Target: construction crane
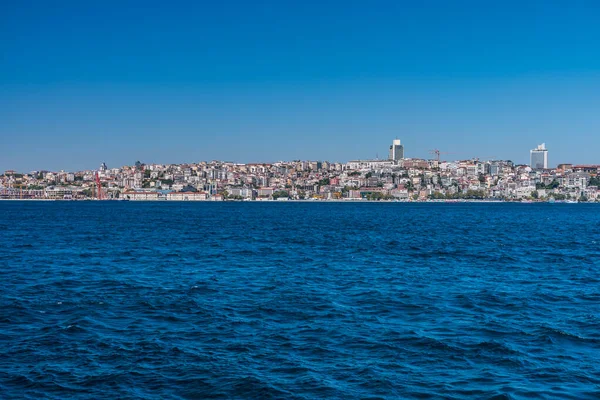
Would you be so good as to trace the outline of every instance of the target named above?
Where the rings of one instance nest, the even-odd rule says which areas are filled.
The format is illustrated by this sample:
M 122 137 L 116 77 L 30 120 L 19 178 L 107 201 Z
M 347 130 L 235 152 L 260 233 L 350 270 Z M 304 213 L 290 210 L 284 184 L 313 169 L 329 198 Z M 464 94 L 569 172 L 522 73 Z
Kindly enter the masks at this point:
M 97 188 L 97 198 L 98 200 L 102 200 L 102 195 L 101 184 L 99 176 L 98 171 L 96 171 L 95 177 Z
M 437 149 L 434 149 L 429 151 L 430 154 L 434 154 L 436 156 L 436 160 L 439 164 L 440 160 L 440 155 L 443 154 L 452 154 L 449 152 L 443 152 Z

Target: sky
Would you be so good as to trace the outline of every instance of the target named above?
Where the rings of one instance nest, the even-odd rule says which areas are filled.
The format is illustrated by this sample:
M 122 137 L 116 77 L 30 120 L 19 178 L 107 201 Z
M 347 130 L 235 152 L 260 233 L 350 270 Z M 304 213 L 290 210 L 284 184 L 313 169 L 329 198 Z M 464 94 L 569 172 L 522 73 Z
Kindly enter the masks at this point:
M 600 163 L 600 2 L 594 1 L 368 1 L 150 1 L 24 1 L 0 2 L 0 170 L 78 170 L 98 168 L 102 161 L 113 167 L 136 163 L 181 163 L 215 159 L 238 162 L 270 162 L 295 159 L 340 161 L 385 157 L 392 140 L 398 137 L 404 145 L 406 157 L 433 158 L 429 150 L 440 149 L 443 159 L 492 158 L 528 163 L 530 150 L 545 141 L 551 166 L 561 163 Z

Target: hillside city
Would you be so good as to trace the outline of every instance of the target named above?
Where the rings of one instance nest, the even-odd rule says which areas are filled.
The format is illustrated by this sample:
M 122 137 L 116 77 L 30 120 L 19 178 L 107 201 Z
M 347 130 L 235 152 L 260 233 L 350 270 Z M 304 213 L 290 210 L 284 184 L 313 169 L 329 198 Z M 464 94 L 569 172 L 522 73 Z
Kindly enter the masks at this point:
M 74 172 L 35 171 L 25 173 L 9 170 L 0 176 L 0 199 L 84 200 L 88 199 L 212 201 L 235 200 L 377 200 L 412 201 L 463 201 L 486 200 L 531 202 L 535 201 L 600 202 L 600 165 L 559 164 L 556 168 L 548 168 L 548 151 L 543 144 L 530 151 L 530 165 L 516 165 L 510 160 L 481 160 L 441 161 L 439 149 L 432 151 L 435 159 L 404 158 L 404 146 L 397 139 L 392 142 L 387 159 L 355 160 L 344 163 L 321 161 L 287 161 L 243 164 L 231 162 L 215 161 L 186 164 L 145 164 L 138 161 L 134 165 L 112 168 L 103 163 L 99 169 Z

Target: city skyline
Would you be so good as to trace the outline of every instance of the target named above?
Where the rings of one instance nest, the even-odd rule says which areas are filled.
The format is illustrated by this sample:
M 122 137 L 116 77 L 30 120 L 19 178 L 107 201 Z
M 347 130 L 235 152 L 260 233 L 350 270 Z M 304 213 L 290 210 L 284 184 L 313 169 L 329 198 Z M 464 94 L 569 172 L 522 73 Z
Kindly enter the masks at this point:
M 485 161 L 476 159 L 457 161 L 438 161 L 439 151 L 434 151 L 435 160 L 402 158 L 400 140 L 394 139 L 387 159 L 353 160 L 346 163 L 333 163 L 326 161 L 292 161 L 269 164 L 263 163 L 239 164 L 228 162 L 214 161 L 185 164 L 143 164 L 138 160 L 133 166 L 109 167 L 103 162 L 98 170 L 78 171 L 40 171 L 23 174 L 13 171 L 6 171 L 0 177 L 0 199 L 13 200 L 98 200 L 203 201 L 246 200 L 268 201 L 275 200 L 343 200 L 432 201 L 459 200 L 600 202 L 600 165 L 582 165 L 562 164 L 556 168 L 546 168 L 548 150 L 543 143 L 531 151 L 531 165 L 516 165 L 510 160 Z
M 400 139 L 394 138 L 387 152 L 387 157 L 380 157 L 378 152 L 374 158 L 362 157 L 351 160 L 346 160 L 340 161 L 326 158 L 322 159 L 299 158 L 291 160 L 280 159 L 272 161 L 258 160 L 241 162 L 233 160 L 212 158 L 183 162 L 158 162 L 150 160 L 142 160 L 138 159 L 134 162 L 118 164 L 113 164 L 111 168 L 118 168 L 130 166 L 138 168 L 142 165 L 179 165 L 194 164 L 208 162 L 215 162 L 232 163 L 241 165 L 262 164 L 270 164 L 305 161 L 306 162 L 316 162 L 351 163 L 354 161 L 383 161 L 388 160 L 397 162 L 403 160 L 423 160 L 432 161 L 437 159 L 441 162 L 453 163 L 462 161 L 475 160 L 483 162 L 509 161 L 516 165 L 527 165 L 534 169 L 548 169 L 552 167 L 549 162 L 548 154 L 549 150 L 544 142 L 529 151 L 529 158 L 528 162 L 520 163 L 508 158 L 496 157 L 495 156 L 482 158 L 478 157 L 458 158 L 448 157 L 447 154 L 455 154 L 435 149 L 428 150 L 428 157 L 414 157 L 406 156 L 405 148 Z M 3 171 L 13 171 L 21 173 L 28 173 L 38 171 L 52 171 L 56 172 L 65 171 L 73 172 L 84 171 L 104 171 L 108 169 L 107 162 L 103 160 L 100 165 L 100 169 L 94 168 L 87 168 L 67 170 L 63 168 L 59 169 L 40 168 L 40 169 L 21 170 L 13 168 L 8 168 Z M 585 165 L 586 163 L 567 162 L 563 163 L 555 163 L 554 167 L 564 164 Z M 598 165 L 598 163 L 586 164 L 588 165 Z
M 598 163 L 600 121 L 596 116 L 600 101 L 600 56 L 596 51 L 598 5 L 591 2 L 554 3 L 510 1 L 492 5 L 471 1 L 414 3 L 382 1 L 367 5 L 356 2 L 329 2 L 320 6 L 283 4 L 269 1 L 262 5 L 248 4 L 189 3 L 180 8 L 158 5 L 141 9 L 131 2 L 97 4 L 65 1 L 53 5 L 34 0 L 33 4 L 5 3 L 0 6 L 0 32 L 7 40 L 0 43 L 0 141 L 2 148 L 0 170 L 77 169 L 95 168 L 99 161 L 122 166 L 137 159 L 160 163 L 181 163 L 204 159 L 219 159 L 243 162 L 303 159 L 329 159 L 342 162 L 358 158 L 385 158 L 390 137 L 399 137 L 407 148 L 406 157 L 427 158 L 431 149 L 438 149 L 457 159 L 496 157 L 529 164 L 529 149 L 545 141 L 552 149 L 551 166 L 561 163 Z

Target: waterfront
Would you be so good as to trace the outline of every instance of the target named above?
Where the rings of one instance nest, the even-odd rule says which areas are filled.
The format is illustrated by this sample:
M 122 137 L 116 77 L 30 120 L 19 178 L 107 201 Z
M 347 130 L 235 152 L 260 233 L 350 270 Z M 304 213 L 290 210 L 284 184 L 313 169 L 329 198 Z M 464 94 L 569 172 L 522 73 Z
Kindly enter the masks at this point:
M 598 173 L 600 165 L 559 164 L 556 168 L 535 168 L 525 165 L 516 165 L 511 161 L 482 161 L 475 159 L 449 162 L 437 160 L 409 159 L 400 158 L 387 160 L 366 160 L 350 161 L 344 164 L 316 161 L 298 161 L 255 164 L 244 164 L 216 161 L 187 164 L 144 164 L 137 162 L 135 166 L 125 166 L 109 169 L 104 162 L 98 171 L 89 170 L 74 172 L 31 171 L 25 175 L 10 169 L 0 176 L 0 199 L 20 199 L 85 200 L 95 199 L 159 201 L 288 200 L 384 200 L 394 201 L 459 200 L 478 200 L 600 202 L 599 190 L 600 180 Z
M 600 381 L 597 361 L 600 349 L 600 214 L 593 204 L 471 204 L 259 202 L 9 202 L 0 202 L 0 278 L 2 282 L 0 326 L 0 388 L 4 398 L 273 398 L 492 398 L 598 398 Z

